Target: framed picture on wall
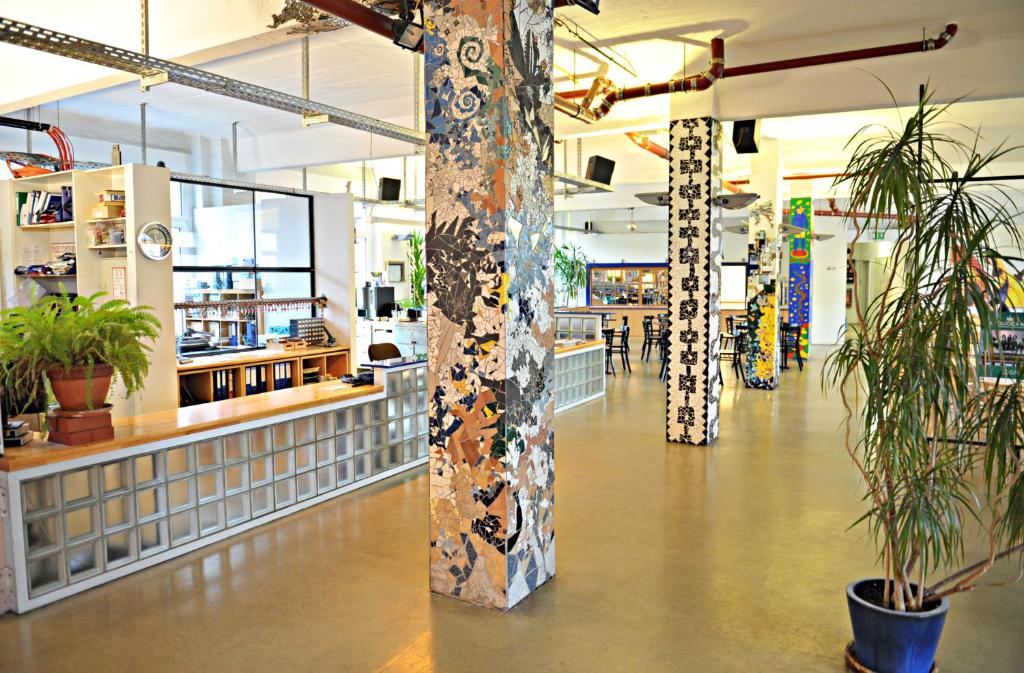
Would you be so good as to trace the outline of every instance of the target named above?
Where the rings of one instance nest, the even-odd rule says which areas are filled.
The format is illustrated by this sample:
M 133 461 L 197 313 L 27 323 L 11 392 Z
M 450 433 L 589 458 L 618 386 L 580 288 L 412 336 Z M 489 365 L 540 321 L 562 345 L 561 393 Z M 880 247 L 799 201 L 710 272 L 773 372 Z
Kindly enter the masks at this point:
M 386 261 L 386 278 L 388 282 L 393 284 L 403 282 L 405 279 L 405 263 L 402 261 L 393 261 Z

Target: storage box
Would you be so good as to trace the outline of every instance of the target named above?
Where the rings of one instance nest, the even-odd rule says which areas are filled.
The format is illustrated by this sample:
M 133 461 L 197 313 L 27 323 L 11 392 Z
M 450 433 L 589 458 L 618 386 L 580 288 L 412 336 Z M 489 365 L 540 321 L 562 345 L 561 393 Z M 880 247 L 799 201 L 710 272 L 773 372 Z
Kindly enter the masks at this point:
M 103 203 L 95 205 L 91 210 L 90 219 L 112 219 L 119 218 L 124 216 L 125 207 L 123 202 L 119 203 Z

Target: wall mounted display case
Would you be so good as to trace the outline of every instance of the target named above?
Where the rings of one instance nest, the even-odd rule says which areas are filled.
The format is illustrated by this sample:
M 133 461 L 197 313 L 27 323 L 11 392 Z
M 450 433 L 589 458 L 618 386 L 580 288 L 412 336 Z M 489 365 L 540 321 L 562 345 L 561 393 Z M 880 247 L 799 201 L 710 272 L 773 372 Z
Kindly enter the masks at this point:
M 634 264 L 595 264 L 588 264 L 587 275 L 587 299 L 589 307 L 642 308 L 663 308 L 667 306 L 668 296 L 668 263 Z

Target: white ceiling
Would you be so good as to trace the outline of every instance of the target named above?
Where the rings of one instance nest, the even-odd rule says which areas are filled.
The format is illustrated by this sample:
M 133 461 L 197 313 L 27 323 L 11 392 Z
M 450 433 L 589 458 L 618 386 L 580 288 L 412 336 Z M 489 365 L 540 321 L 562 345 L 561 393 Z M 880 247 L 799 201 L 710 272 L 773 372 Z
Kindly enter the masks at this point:
M 730 0 L 681 3 L 677 0 L 645 0 L 642 13 L 634 0 L 604 0 L 598 17 L 574 7 L 559 11 L 596 36 L 600 47 L 619 53 L 639 73 L 636 78 L 613 66 L 609 72 L 617 85 L 630 85 L 696 72 L 705 66 L 710 37 L 725 37 L 728 66 L 919 39 L 923 28 L 933 37 L 947 21 L 959 21 L 960 33 L 945 50 L 935 52 L 719 81 L 710 94 L 666 96 L 618 104 L 600 124 L 586 127 L 559 115 L 555 123 L 559 137 L 583 136 L 583 160 L 597 152 L 618 160 L 616 182 L 664 181 L 665 162 L 636 148 L 621 133 L 630 128 L 665 129 L 670 116 L 685 115 L 690 101 L 711 100 L 721 118 L 764 117 L 763 134 L 782 139 L 787 170 L 836 170 L 845 160 L 841 147 L 855 127 L 892 116 L 874 111 L 886 105 L 887 92 L 869 73 L 879 73 L 906 100 L 916 96 L 917 82 L 930 79 L 944 97 L 963 94 L 984 101 L 958 105 L 958 119 L 975 126 L 981 121 L 993 136 L 1019 135 L 1024 84 L 1024 4 L 1017 0 L 984 0 L 968 4 L 946 0 L 868 0 L 824 3 L 813 0 Z M 223 139 L 230 137 L 231 122 L 239 121 L 240 155 L 243 171 L 326 164 L 369 155 L 384 156 L 409 149 L 377 141 L 371 149 L 364 134 L 333 126 L 301 130 L 296 116 L 170 84 L 142 93 L 132 82 L 60 101 L 70 134 L 102 134 L 100 120 L 119 130 L 139 124 L 138 103 L 146 101 L 150 134 L 163 130 Z M 413 55 L 366 31 L 351 27 L 311 38 L 312 97 L 343 108 L 412 126 Z M 120 4 L 41 0 L 28 5 L 22 1 L 0 0 L 0 14 L 53 25 L 96 40 L 131 43 L 135 37 L 110 37 L 110 20 L 129 11 Z M 300 92 L 300 47 L 297 39 L 276 32 L 276 40 L 291 40 L 202 65 L 211 71 L 291 93 Z M 281 2 L 261 0 L 255 4 L 224 0 L 204 4 L 186 0 L 186 9 L 153 24 L 154 42 L 169 56 L 175 47 L 161 31 L 182 31 L 194 15 L 205 44 L 217 42 L 213 25 L 223 25 L 224 42 L 240 40 L 239 28 L 230 26 L 231 7 L 244 7 L 246 30 L 253 31 L 263 13 L 277 10 Z M 597 56 L 558 28 L 556 62 L 561 77 L 556 90 L 586 85 Z M 71 68 L 71 61 L 20 49 L 23 70 L 42 58 L 47 70 Z M 741 175 L 749 169 L 743 158 L 726 153 L 726 174 Z M 867 112 L 791 117 L 795 114 L 853 109 Z M 569 140 L 569 171 L 575 172 L 575 140 Z M 53 104 L 41 114 L 47 121 L 57 115 Z M 210 23 L 203 12 L 214 12 L 219 23 Z M 94 23 L 80 19 L 86 6 Z M 0 56 L 17 49 L 1 44 Z M 576 69 L 577 85 L 565 79 Z

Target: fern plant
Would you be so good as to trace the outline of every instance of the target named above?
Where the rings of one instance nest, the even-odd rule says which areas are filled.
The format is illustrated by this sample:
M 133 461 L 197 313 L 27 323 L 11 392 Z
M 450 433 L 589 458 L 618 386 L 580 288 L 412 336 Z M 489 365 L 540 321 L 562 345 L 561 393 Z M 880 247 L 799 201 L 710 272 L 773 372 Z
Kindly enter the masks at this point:
M 1003 306 L 1002 295 L 1001 249 L 1021 246 L 1022 236 L 1011 190 L 984 181 L 994 161 L 1016 148 L 979 149 L 980 135 L 969 145 L 942 132 L 941 123 L 949 105 L 933 105 L 928 94 L 903 126 L 872 137 L 856 136 L 851 140 L 852 156 L 840 184 L 849 186 L 851 212 L 869 214 L 853 221 L 857 239 L 889 224 L 887 213 L 894 213 L 897 234 L 887 278 L 879 295 L 865 305 L 854 303 L 859 324 L 849 326 L 846 341 L 827 358 L 822 385 L 838 388 L 847 411 L 847 450 L 863 481 L 867 510 L 861 519 L 875 539 L 885 580 L 882 606 L 897 611 L 921 611 L 940 598 L 986 586 L 983 577 L 1000 558 L 1024 552 L 1024 383 L 1019 375 L 994 381 L 981 378 L 978 356 L 983 346 L 982 335 L 996 329 Z M 978 561 L 964 565 L 973 525 L 984 540 Z M 961 568 L 939 581 L 929 580 L 938 570 Z
M 71 298 L 62 285 L 60 294 L 37 299 L 32 306 L 11 308 L 0 312 L 0 378 L 5 388 L 16 393 L 19 399 L 32 400 L 45 391 L 44 375 L 51 370 L 85 366 L 87 378 L 91 380 L 93 367 L 104 364 L 112 366 L 124 385 L 127 395 L 142 389 L 149 367 L 150 342 L 159 336 L 161 325 L 148 306 L 133 307 L 123 300 L 98 301 L 105 293 Z

